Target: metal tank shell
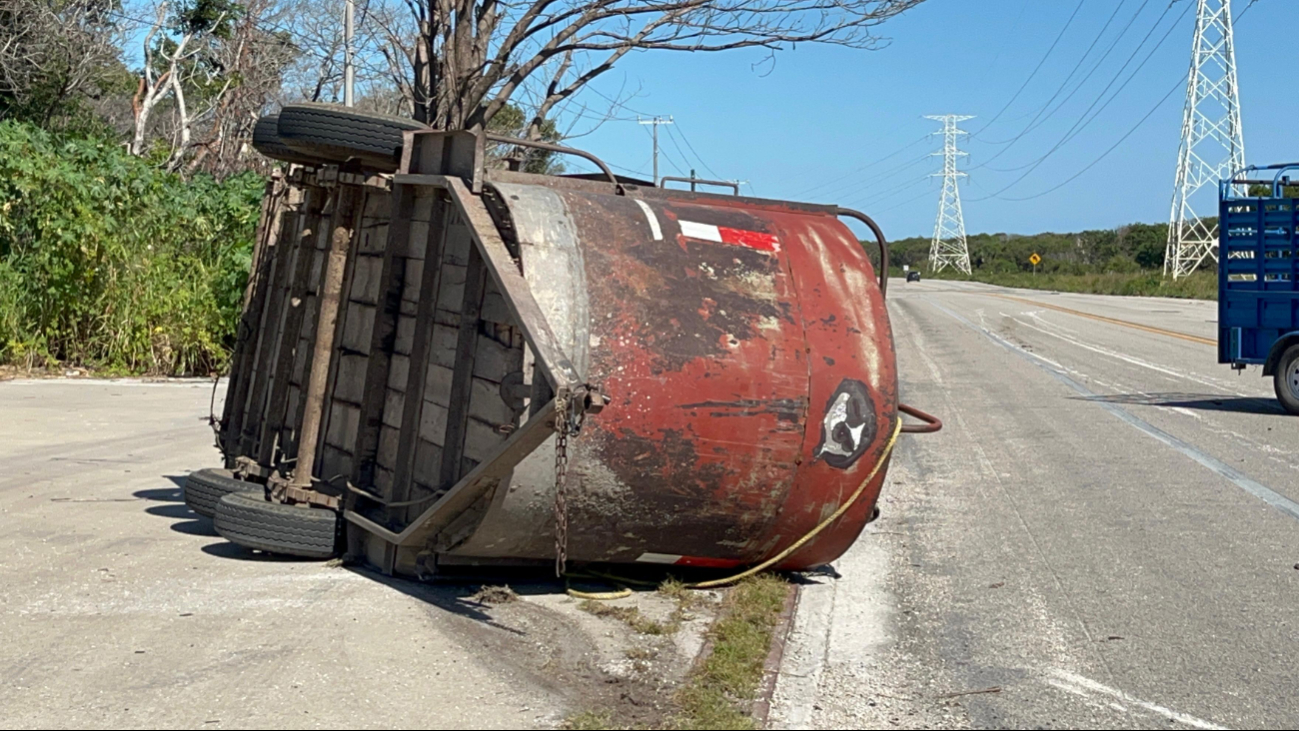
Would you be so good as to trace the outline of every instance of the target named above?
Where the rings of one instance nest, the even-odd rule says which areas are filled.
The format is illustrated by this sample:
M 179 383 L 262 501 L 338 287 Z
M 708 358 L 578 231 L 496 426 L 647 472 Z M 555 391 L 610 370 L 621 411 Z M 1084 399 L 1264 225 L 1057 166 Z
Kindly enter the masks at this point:
M 266 486 L 267 500 L 335 511 L 341 517 L 339 550 L 390 573 L 429 576 L 448 566 L 552 563 L 563 546 L 570 562 L 652 563 L 725 569 L 770 561 L 844 509 L 844 513 L 779 561 L 782 569 L 825 565 L 844 553 L 873 516 L 900 414 L 898 388 L 894 344 L 881 284 L 869 258 L 835 207 L 669 190 L 614 177 L 597 159 L 574 150 L 604 168 L 604 177 L 558 177 L 487 168 L 483 134 L 423 131 L 406 133 L 401 171 L 393 177 L 329 166 L 276 179 L 269 185 L 218 440 L 229 470 Z M 566 508 L 557 511 L 557 461 L 567 455 Z
M 612 402 L 570 442 L 568 557 L 577 561 L 644 562 L 725 567 L 759 562 L 808 533 L 860 486 L 880 460 L 898 417 L 895 353 L 886 306 L 869 259 L 851 231 L 825 208 L 680 193 L 638 197 L 537 185 L 498 183 L 487 192 L 502 228 L 512 231 L 525 279 L 584 379 L 599 383 Z M 531 557 L 553 556 L 554 451 L 544 447 L 520 463 L 473 535 L 450 553 L 466 556 Z M 880 469 L 851 511 L 783 562 L 790 569 L 826 564 L 844 553 L 871 517 L 887 470 Z

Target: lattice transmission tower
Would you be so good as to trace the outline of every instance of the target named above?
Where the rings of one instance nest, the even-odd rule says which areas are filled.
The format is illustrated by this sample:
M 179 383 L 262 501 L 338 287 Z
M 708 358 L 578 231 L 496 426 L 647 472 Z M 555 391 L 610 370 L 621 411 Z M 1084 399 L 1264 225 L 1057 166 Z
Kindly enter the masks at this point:
M 967 175 L 957 170 L 957 159 L 969 155 L 957 148 L 957 137 L 967 133 L 956 126 L 974 116 L 943 115 L 925 117 L 943 123 L 943 130 L 937 134 L 944 135 L 944 148 L 942 153 L 934 153 L 943 155 L 943 189 L 930 254 L 930 264 L 933 272 L 939 272 L 951 265 L 968 276 L 971 272 L 967 240 L 959 191 L 958 179 Z M 931 177 L 940 177 L 937 173 Z
M 1207 191 L 1197 196 L 1206 187 L 1216 192 L 1218 182 L 1245 168 L 1245 159 L 1230 0 L 1197 0 L 1198 6 L 1188 87 L 1165 261 L 1165 275 L 1171 274 L 1176 279 L 1194 272 L 1208 257 L 1217 260 L 1218 237 L 1216 196 Z

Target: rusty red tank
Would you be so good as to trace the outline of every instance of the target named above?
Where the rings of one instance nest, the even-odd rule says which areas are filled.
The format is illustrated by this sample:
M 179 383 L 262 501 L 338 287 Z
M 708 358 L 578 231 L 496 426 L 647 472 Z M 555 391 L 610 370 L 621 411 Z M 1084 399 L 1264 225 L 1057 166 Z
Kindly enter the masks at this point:
M 898 414 L 895 355 L 889 320 L 872 265 L 853 233 L 827 209 L 753 200 L 646 191 L 640 197 L 502 182 L 492 187 L 508 212 L 523 256 L 523 272 L 586 380 L 599 383 L 612 402 L 572 441 L 569 556 L 576 560 L 734 566 L 758 562 L 806 534 L 860 486 L 879 461 Z M 461 550 L 471 555 L 548 555 L 551 530 L 524 527 L 548 525 L 553 477 L 548 463 L 536 471 L 516 470 L 510 494 Z M 887 470 L 881 469 L 853 510 L 785 562 L 790 569 L 824 564 L 843 554 L 871 516 Z
M 359 204 L 370 215 L 391 217 L 383 236 L 354 233 L 339 307 L 338 344 L 322 409 L 321 445 L 312 457 L 314 475 L 349 475 L 348 490 L 318 477 L 315 489 L 279 493 L 340 510 L 351 550 L 390 571 L 424 574 L 450 564 L 553 560 L 559 549 L 573 562 L 643 563 L 725 568 L 759 564 L 805 537 L 860 492 L 844 514 L 779 564 L 794 570 L 827 564 L 847 550 L 874 514 L 899 413 L 895 351 L 881 282 L 868 256 L 835 207 L 668 190 L 625 181 L 544 176 L 483 168 L 481 137 L 431 132 L 408 134 L 403 168 L 380 203 Z M 293 414 L 275 432 L 258 427 L 228 461 L 267 475 L 272 488 L 296 456 Z M 272 403 L 301 403 L 300 396 L 276 398 L 276 389 L 294 387 L 292 374 L 258 390 L 258 369 L 247 366 L 243 387 Z M 557 447 L 567 466 L 566 490 L 557 510 Z M 567 518 L 557 540 L 557 514 Z

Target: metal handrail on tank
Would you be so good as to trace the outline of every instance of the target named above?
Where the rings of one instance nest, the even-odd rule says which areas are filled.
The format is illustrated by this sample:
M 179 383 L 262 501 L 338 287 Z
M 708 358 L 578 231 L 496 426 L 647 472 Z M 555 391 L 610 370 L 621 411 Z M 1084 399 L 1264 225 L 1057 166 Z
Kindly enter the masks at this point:
M 846 216 L 854 218 L 865 224 L 873 232 L 879 246 L 881 258 L 879 277 L 879 285 L 882 296 L 887 296 L 887 286 L 889 266 L 889 255 L 887 241 L 882 231 L 872 218 L 865 214 L 855 210 L 836 206 L 836 215 L 841 216 Z
M 732 181 L 722 181 L 697 178 L 691 178 L 676 176 L 665 176 L 659 179 L 658 187 L 664 188 L 664 183 L 671 182 L 678 182 L 689 183 L 693 185 L 699 184 L 720 187 L 731 187 L 734 195 L 739 196 L 739 183 Z
M 597 165 L 608 178 L 618 189 L 619 194 L 626 193 L 622 184 L 606 163 L 594 155 L 588 152 L 551 143 L 517 138 L 504 135 L 484 133 L 484 139 L 500 143 L 511 144 L 581 157 Z
M 934 416 L 914 407 L 899 402 L 897 409 L 901 412 L 921 420 L 924 424 L 909 424 L 902 426 L 901 433 L 923 434 L 940 432 L 943 426 L 942 421 Z

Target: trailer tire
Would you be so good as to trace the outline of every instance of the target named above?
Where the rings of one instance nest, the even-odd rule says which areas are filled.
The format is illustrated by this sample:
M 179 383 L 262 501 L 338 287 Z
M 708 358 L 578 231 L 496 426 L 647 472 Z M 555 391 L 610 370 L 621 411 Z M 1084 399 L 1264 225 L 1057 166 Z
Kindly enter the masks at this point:
M 222 497 L 217 506 L 214 525 L 217 533 L 234 543 L 244 547 L 275 554 L 317 559 L 329 559 L 336 555 L 339 523 L 337 513 L 328 509 L 298 506 L 269 502 L 261 495 L 249 493 L 233 493 Z
M 1273 374 L 1275 394 L 1282 405 L 1291 415 L 1299 415 L 1299 343 L 1290 346 L 1281 354 Z
M 227 494 L 246 492 L 260 492 L 264 489 L 260 484 L 242 481 L 234 477 L 231 471 L 219 469 L 203 469 L 189 474 L 182 489 L 185 503 L 191 510 L 199 515 L 210 518 L 214 517 L 218 502 Z
M 362 164 L 382 172 L 394 172 L 398 167 L 403 141 L 403 132 L 427 129 L 426 125 L 412 119 L 364 112 L 331 104 L 302 103 L 284 106 L 278 117 L 277 133 L 280 140 L 293 151 L 332 162 L 341 163 L 354 158 L 360 160 Z
M 261 154 L 274 160 L 306 166 L 315 167 L 325 164 L 326 161 L 320 158 L 300 153 L 286 146 L 278 135 L 278 113 L 261 117 L 254 126 L 252 138 L 252 146 Z

